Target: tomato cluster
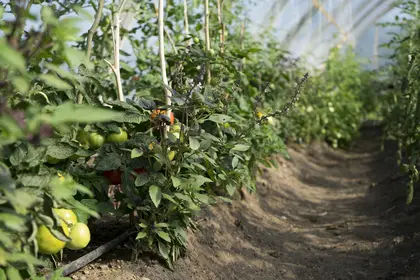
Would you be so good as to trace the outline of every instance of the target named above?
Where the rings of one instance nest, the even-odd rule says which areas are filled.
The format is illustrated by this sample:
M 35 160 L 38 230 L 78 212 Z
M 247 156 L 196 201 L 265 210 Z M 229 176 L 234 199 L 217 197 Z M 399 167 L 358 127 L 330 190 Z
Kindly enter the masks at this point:
M 54 209 L 54 211 L 60 219 L 60 224 L 64 233 L 67 237 L 71 239 L 68 243 L 60 240 L 53 235 L 46 225 L 41 225 L 38 229 L 36 237 L 40 253 L 47 254 L 56 254 L 65 247 L 72 250 L 78 250 L 84 248 L 89 244 L 91 236 L 90 231 L 87 225 L 78 221 L 76 214 L 72 210 L 68 209 L 60 208 L 62 209 Z
M 106 137 L 98 132 L 92 132 L 88 133 L 87 131 L 83 130 L 78 131 L 77 139 L 80 143 L 83 148 L 88 149 L 89 147 L 95 149 L 99 149 L 105 142 L 112 143 L 123 143 L 127 141 L 128 139 L 128 135 L 127 133 L 124 129 L 120 128 L 118 133 L 114 132 L 107 135 L 107 137 Z
M 107 134 L 109 135 L 104 135 L 96 131 L 88 132 L 83 129 L 78 132 L 77 139 L 82 147 L 86 149 L 92 148 L 93 149 L 99 149 L 105 142 L 112 143 L 125 143 L 128 139 L 128 134 L 126 130 L 120 127 L 119 128 L 119 132 L 114 132 Z M 158 122 L 157 117 L 160 115 L 166 115 L 166 110 L 155 109 L 151 112 L 150 116 L 151 122 Z M 174 126 L 175 118 L 173 112 L 170 112 L 170 124 Z M 54 159 L 50 159 L 51 162 L 54 162 Z M 108 175 L 112 178 L 111 174 Z

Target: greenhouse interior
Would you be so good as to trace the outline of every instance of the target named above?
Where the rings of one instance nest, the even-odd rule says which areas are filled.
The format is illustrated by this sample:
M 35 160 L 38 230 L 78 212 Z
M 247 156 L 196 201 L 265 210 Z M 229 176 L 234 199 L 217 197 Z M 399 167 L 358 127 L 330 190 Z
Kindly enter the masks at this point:
M 420 1 L 412 0 L 36 0 L 0 0 L 0 280 L 94 280 L 218 280 L 253 279 L 276 280 L 397 280 L 420 279 L 420 68 Z

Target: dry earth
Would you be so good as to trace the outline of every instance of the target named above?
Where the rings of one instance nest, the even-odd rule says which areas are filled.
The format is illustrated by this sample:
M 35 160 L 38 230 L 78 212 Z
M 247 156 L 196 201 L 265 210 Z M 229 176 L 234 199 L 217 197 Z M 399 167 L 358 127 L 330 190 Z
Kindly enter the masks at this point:
M 324 144 L 317 143 L 307 147 L 289 146 L 290 160 L 278 157 L 279 169 L 264 169 L 258 181 L 258 194 L 246 194 L 243 200 L 206 209 L 198 219 L 199 230 L 190 234 L 190 244 L 186 257 L 178 261 L 173 272 L 167 269 L 155 260 L 146 257 L 131 263 L 129 250 L 121 246 L 107 254 L 100 259 L 72 275 L 73 280 L 94 279 L 111 280 L 124 279 L 177 280 L 192 279 L 202 280 L 225 279 L 288 279 L 320 279 L 324 280 L 377 279 L 420 280 L 420 199 L 415 199 L 411 205 L 405 205 L 405 178 L 399 174 L 395 161 L 395 147 L 390 143 L 386 143 L 384 152 L 380 150 L 380 138 L 381 132 L 379 128 L 366 128 L 361 131 L 361 136 L 348 151 L 333 150 Z M 122 230 L 123 225 L 115 225 L 115 229 L 105 228 L 108 237 Z

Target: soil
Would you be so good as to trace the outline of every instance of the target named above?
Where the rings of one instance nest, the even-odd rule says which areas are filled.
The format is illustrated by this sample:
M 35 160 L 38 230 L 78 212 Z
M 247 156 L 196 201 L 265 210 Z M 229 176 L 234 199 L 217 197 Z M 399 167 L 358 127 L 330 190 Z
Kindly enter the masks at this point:
M 385 149 L 381 151 L 381 129 L 377 127 L 368 127 L 361 130 L 360 139 L 356 140 L 348 151 L 335 150 L 323 143 L 316 143 L 306 146 L 289 145 L 290 160 L 277 156 L 278 169 L 263 169 L 258 181 L 258 194 L 245 193 L 243 199 L 230 204 L 222 204 L 203 210 L 198 222 L 199 230 L 190 233 L 187 255 L 175 264 L 175 270 L 171 271 L 152 258 L 143 257 L 134 262 L 130 261 L 131 255 L 128 244 L 119 247 L 72 275 L 72 279 L 99 279 L 106 280 L 127 279 L 174 280 L 195 279 L 199 280 L 228 279 L 303 279 L 343 280 L 352 279 L 420 279 L 420 196 L 416 196 L 411 205 L 405 205 L 407 179 L 399 173 L 396 163 L 394 143 L 385 142 Z M 124 231 L 125 225 L 119 225 L 112 234 L 108 228 L 96 228 L 95 232 L 110 235 Z

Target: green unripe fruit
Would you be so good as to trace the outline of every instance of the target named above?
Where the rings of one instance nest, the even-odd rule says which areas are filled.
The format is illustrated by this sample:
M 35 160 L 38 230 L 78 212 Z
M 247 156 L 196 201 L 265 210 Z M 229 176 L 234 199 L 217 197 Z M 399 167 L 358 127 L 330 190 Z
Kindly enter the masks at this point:
M 104 143 L 105 142 L 105 138 L 101 135 L 98 133 L 94 132 L 89 135 L 89 142 L 90 146 L 94 149 L 97 149 L 101 147 Z
M 127 141 L 128 139 L 128 135 L 126 131 L 120 128 L 120 132 L 118 133 L 110 133 L 112 134 L 108 135 L 107 140 L 108 142 L 119 143 L 123 143 Z
M 68 248 L 72 250 L 78 250 L 86 247 L 90 241 L 90 231 L 87 225 L 81 222 L 77 223 L 72 227 L 70 232 L 69 237 L 71 240 L 70 242 L 66 243 L 66 248 Z

